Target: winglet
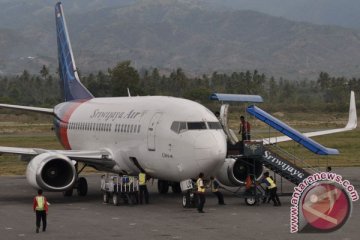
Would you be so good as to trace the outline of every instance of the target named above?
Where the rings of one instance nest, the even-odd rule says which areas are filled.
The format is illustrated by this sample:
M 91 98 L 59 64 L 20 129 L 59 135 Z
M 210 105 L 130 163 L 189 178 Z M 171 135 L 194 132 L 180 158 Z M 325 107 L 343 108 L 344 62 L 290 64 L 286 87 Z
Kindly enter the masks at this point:
M 355 100 L 355 96 L 354 91 L 351 91 L 350 99 L 349 114 L 348 122 L 345 128 L 350 129 L 355 129 L 357 126 L 357 114 Z
M 81 99 L 88 99 L 93 98 L 93 95 L 84 87 L 80 81 L 75 63 L 70 41 L 69 36 L 61 2 L 58 2 L 55 6 L 55 16 L 57 36 L 58 53 L 59 69 L 59 73 L 62 85 L 62 88 L 65 101 L 69 101 Z

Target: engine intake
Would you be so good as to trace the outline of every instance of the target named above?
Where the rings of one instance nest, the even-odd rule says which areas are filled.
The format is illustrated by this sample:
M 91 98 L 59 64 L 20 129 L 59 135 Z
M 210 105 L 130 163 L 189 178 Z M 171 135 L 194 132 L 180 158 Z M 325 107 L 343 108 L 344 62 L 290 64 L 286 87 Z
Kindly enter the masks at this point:
M 259 158 L 253 158 L 241 156 L 237 158 L 227 158 L 224 163 L 220 168 L 217 174 L 218 180 L 223 184 L 227 186 L 239 186 L 245 183 L 247 176 L 251 175 L 255 175 L 256 180 L 261 177 L 263 170 L 263 165 Z
M 76 170 L 71 160 L 67 157 L 63 155 L 54 153 L 42 153 L 31 160 L 27 167 L 26 174 L 27 179 L 31 186 L 42 189 L 50 191 L 63 191 L 67 190 L 71 188 L 75 182 L 76 178 Z

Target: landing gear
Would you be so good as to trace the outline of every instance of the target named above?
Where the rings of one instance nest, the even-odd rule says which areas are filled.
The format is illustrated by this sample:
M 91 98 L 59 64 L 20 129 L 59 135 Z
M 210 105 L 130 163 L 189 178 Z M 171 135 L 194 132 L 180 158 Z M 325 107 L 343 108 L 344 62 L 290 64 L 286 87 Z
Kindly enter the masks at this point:
M 80 177 L 77 182 L 77 192 L 79 196 L 86 196 L 88 191 L 88 186 L 87 181 L 84 177 Z
M 162 180 L 158 180 L 158 192 L 162 194 L 164 194 L 168 193 L 169 189 L 169 182 L 167 181 Z
M 87 165 L 85 164 L 79 171 L 78 168 L 78 163 L 76 163 L 75 166 L 77 172 L 76 175 L 77 176 L 77 180 L 74 185 L 74 187 L 63 192 L 63 196 L 68 197 L 72 196 L 74 188 L 76 188 L 79 197 L 80 196 L 86 196 L 88 191 L 88 187 L 87 180 L 83 177 L 78 177 L 79 175 Z
M 179 194 L 183 191 L 181 191 L 180 183 L 178 182 L 173 182 L 171 186 L 172 188 L 172 192 L 178 194 Z
M 181 189 L 180 184 L 179 182 L 171 182 L 163 180 L 158 180 L 158 191 L 160 194 L 164 194 L 168 193 L 170 185 L 172 189 L 172 192 L 177 194 L 181 193 Z

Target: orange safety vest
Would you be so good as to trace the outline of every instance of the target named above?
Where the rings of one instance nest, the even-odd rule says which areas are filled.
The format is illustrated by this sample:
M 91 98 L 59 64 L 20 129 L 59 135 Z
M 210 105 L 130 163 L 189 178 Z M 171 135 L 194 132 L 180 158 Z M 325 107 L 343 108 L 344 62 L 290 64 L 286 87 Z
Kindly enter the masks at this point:
M 246 178 L 246 179 L 245 183 L 246 189 L 250 189 L 252 185 L 252 181 L 250 176 L 249 174 Z

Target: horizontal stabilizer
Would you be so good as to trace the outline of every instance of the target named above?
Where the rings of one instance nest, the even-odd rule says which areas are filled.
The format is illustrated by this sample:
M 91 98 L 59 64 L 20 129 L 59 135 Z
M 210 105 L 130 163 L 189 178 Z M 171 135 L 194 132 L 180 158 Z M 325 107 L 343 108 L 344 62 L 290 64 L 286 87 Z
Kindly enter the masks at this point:
M 214 93 L 210 95 L 210 100 L 226 101 L 241 102 L 247 102 L 258 103 L 262 103 L 263 101 L 262 97 L 258 95 L 253 95 L 235 94 L 228 94 L 218 93 Z
M 16 105 L 4 104 L 0 104 L 0 108 L 4 108 L 20 110 L 30 111 L 35 112 L 47 114 L 54 114 L 54 112 L 52 108 L 48 108 L 34 107 L 26 106 Z
M 309 150 L 317 154 L 322 155 L 330 155 L 339 154 L 339 151 L 336 149 L 327 148 L 322 145 L 311 139 L 294 129 L 289 126 L 278 119 L 272 116 L 261 109 L 257 107 L 252 105 L 247 108 L 247 112 L 285 135 L 302 145 Z

